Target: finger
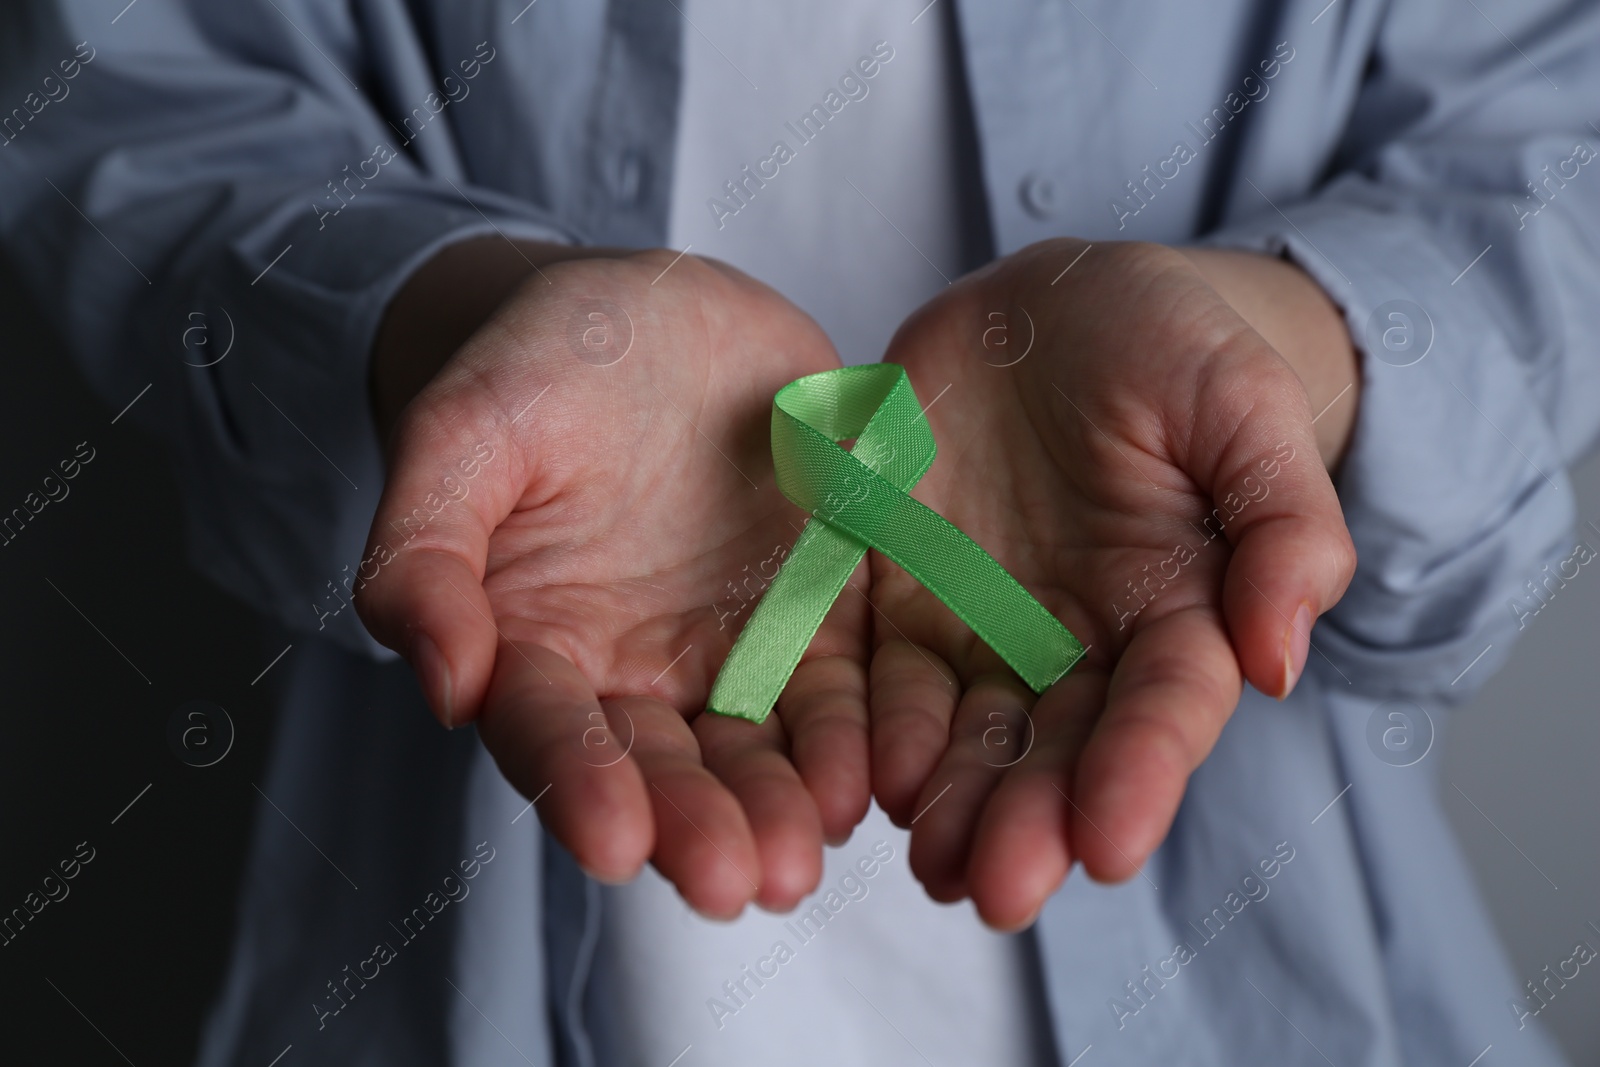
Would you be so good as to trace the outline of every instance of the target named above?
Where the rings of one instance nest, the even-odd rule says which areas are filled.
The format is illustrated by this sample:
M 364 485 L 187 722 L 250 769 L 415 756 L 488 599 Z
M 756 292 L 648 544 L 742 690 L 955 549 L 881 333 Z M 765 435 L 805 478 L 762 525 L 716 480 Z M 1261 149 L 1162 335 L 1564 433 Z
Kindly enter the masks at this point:
M 357 609 L 370 632 L 381 643 L 405 656 L 417 673 L 432 710 L 448 728 L 470 721 L 479 713 L 495 666 L 498 635 L 482 584 L 490 533 L 515 505 L 509 467 L 515 460 L 511 448 L 493 425 L 480 429 L 444 418 L 441 405 L 405 416 L 395 436 L 396 448 L 358 576 Z M 502 470 L 484 473 L 498 461 Z
M 626 740 L 615 736 L 591 686 L 571 663 L 557 653 L 534 643 L 501 641 L 479 725 L 480 736 L 504 776 L 524 795 L 536 801 L 540 820 L 572 854 L 583 869 L 598 880 L 615 883 L 633 879 L 653 852 L 656 834 L 644 775 L 631 757 L 613 761 L 611 753 L 625 750 Z
M 753 835 L 761 876 L 755 902 L 769 910 L 788 910 L 817 885 L 822 873 L 822 824 L 815 802 L 788 756 L 788 742 L 782 721 L 775 714 L 760 724 L 713 714 L 701 714 L 691 725 L 702 751 L 705 765 L 739 802 Z
M 752 827 L 738 799 L 702 762 L 700 745 L 694 731 L 675 708 L 654 698 L 630 697 L 608 703 L 632 716 L 637 733 L 631 754 L 648 784 L 656 831 L 656 848 L 651 861 L 695 910 L 711 918 L 733 919 L 761 892 L 762 868 Z
M 870 741 L 867 696 L 867 669 L 871 653 L 871 602 L 865 588 L 871 579 L 864 559 L 841 596 L 835 601 L 802 660 L 780 696 L 776 709 L 789 742 L 789 757 L 815 801 L 822 823 L 824 838 L 829 844 L 842 844 L 865 815 L 871 802 Z
M 1105 700 L 1106 678 L 1101 672 L 1080 668 L 1070 673 L 1039 698 L 1026 720 L 1006 732 L 1004 745 L 987 745 L 992 750 L 1009 750 L 1002 777 L 984 807 L 975 832 L 967 873 L 969 893 L 983 921 L 1000 931 L 1012 931 L 1031 925 L 1045 902 L 1067 876 L 1073 857 L 1070 834 L 1072 773 Z
M 924 786 L 911 822 L 910 868 L 934 899 L 948 903 L 968 896 L 967 872 L 976 830 L 988 798 L 1001 779 L 1016 743 L 1026 735 L 1026 718 L 1035 696 L 1009 671 L 978 676 L 963 694 L 950 728 L 948 747 Z
M 778 702 L 777 715 L 788 738 L 789 757 L 816 807 L 824 840 L 833 845 L 841 844 L 865 816 L 871 800 L 870 743 L 868 724 L 866 670 L 860 660 L 845 656 L 818 656 L 801 662 Z
M 491 677 L 498 637 L 480 574 L 469 560 L 451 551 L 420 548 L 402 551 L 356 603 L 370 631 L 383 644 L 402 654 L 416 673 L 431 710 L 447 729 L 473 720 L 480 709 Z
M 950 744 L 950 724 L 955 714 L 960 692 L 953 669 L 928 649 L 904 640 L 891 640 L 881 644 L 872 658 L 869 674 L 871 766 L 873 789 L 880 806 L 896 825 L 906 828 L 915 814 L 917 799 Z
M 1197 607 L 1173 612 L 1140 629 L 1122 655 L 1110 680 L 1105 708 L 1087 742 L 1073 777 L 1071 839 L 1072 849 L 1094 879 L 1115 882 L 1131 877 L 1168 832 L 1191 774 L 1211 750 L 1238 701 L 1242 685 L 1234 652 L 1214 612 Z
M 1291 691 L 1304 670 L 1314 620 L 1339 600 L 1354 571 L 1355 555 L 1335 492 L 1306 424 L 1294 433 L 1285 425 L 1282 442 L 1253 454 L 1213 490 L 1213 499 L 1221 502 L 1208 521 L 1211 527 L 1228 514 L 1230 501 L 1238 510 L 1224 528 L 1233 547 L 1224 581 L 1223 606 L 1234 647 L 1246 678 L 1260 691 L 1281 699 Z

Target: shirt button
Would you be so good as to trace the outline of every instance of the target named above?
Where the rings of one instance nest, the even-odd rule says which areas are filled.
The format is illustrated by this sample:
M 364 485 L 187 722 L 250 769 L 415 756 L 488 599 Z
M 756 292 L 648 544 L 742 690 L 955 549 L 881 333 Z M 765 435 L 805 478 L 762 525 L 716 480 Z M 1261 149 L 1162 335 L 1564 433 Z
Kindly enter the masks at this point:
M 622 204 L 636 204 L 644 194 L 646 161 L 638 151 L 627 149 L 618 156 L 613 175 L 615 196 Z
M 1050 219 L 1057 215 L 1061 206 L 1061 195 L 1057 183 L 1050 176 L 1037 172 L 1031 172 L 1022 179 L 1019 192 L 1022 205 L 1027 213 L 1037 219 Z

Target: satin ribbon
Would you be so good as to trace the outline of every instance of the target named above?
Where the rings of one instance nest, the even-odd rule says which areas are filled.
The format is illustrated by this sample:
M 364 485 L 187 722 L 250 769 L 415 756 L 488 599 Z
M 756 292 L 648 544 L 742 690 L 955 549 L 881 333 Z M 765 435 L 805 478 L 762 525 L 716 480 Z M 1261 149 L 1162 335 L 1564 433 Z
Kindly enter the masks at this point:
M 841 368 L 797 379 L 779 391 L 773 401 L 772 446 L 777 484 L 786 497 L 813 515 L 743 630 L 717 677 L 708 701 L 711 712 L 761 722 L 766 719 L 827 613 L 870 546 L 894 561 L 947 605 L 1016 671 L 1035 692 L 1042 692 L 1065 674 L 1085 652 L 1083 645 L 988 554 L 952 524 L 908 494 L 932 464 L 936 451 L 934 436 L 903 367 L 894 363 Z M 855 438 L 852 451 L 838 443 Z

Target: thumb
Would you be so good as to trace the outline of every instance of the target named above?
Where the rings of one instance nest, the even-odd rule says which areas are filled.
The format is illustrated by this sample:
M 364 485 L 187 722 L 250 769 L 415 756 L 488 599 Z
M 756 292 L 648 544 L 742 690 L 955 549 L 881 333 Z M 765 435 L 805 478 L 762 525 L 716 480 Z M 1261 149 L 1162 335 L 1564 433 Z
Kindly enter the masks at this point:
M 424 415 L 403 420 L 395 436 L 396 445 L 388 481 L 378 507 L 361 570 L 355 602 L 362 621 L 379 642 L 403 655 L 416 672 L 432 711 L 448 729 L 476 718 L 492 677 L 499 634 L 483 584 L 490 534 L 513 506 L 514 456 L 498 434 L 478 441 L 460 422 Z
M 1224 581 L 1223 610 L 1243 675 L 1257 690 L 1282 700 L 1301 678 L 1310 649 L 1310 632 L 1315 619 L 1339 600 L 1350 580 L 1357 560 L 1334 488 L 1318 452 L 1310 426 L 1295 407 L 1295 417 L 1269 420 L 1278 425 L 1252 428 L 1252 439 L 1273 442 L 1265 449 L 1246 449 L 1248 456 L 1227 466 L 1212 488 L 1213 508 L 1202 524 L 1206 537 L 1223 531 L 1233 547 Z

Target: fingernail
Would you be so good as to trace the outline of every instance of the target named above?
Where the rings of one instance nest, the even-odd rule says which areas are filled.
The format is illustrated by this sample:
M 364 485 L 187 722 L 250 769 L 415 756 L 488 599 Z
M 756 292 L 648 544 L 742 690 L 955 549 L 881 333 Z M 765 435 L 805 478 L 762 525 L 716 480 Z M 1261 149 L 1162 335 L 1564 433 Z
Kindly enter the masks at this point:
M 413 667 L 420 679 L 425 695 L 442 719 L 446 729 L 454 729 L 450 674 L 447 663 L 437 646 L 425 633 L 419 633 L 413 641 L 411 658 Z
M 1042 912 L 1044 905 L 1043 901 L 1031 913 L 1028 917 L 1011 929 L 1006 931 L 1008 933 L 1020 933 L 1029 929 L 1036 924 Z
M 1297 683 L 1304 669 L 1309 650 L 1309 635 L 1313 620 L 1309 603 L 1302 600 L 1284 637 L 1284 657 L 1285 675 L 1283 689 L 1278 699 L 1286 699 Z
M 603 874 L 580 865 L 580 868 L 586 876 L 596 882 L 609 887 L 616 887 L 625 885 L 632 881 L 634 876 L 630 875 L 615 875 Z

